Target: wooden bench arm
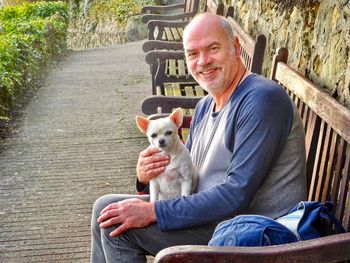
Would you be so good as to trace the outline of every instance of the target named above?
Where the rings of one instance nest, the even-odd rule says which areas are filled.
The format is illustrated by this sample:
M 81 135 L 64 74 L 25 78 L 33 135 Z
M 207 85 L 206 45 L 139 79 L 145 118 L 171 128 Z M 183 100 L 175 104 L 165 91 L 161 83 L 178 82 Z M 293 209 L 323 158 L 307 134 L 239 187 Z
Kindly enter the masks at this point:
M 343 261 L 342 260 L 350 259 L 350 233 L 345 233 L 311 240 L 298 242 L 285 245 L 272 246 L 266 247 L 220 247 L 198 246 L 179 246 L 166 248 L 158 253 L 155 259 L 154 263 L 172 263 L 179 262 L 183 263 L 196 262 L 207 263 L 211 262 L 220 263 L 226 262 L 239 263 L 262 263 L 281 262 L 295 263 L 306 262 L 311 263 Z
M 172 59 L 183 60 L 185 59 L 185 55 L 184 51 L 180 51 L 162 50 L 152 50 L 148 52 L 147 51 L 145 58 L 146 63 L 150 65 L 156 65 L 158 62 L 159 61 L 163 62 L 168 59 Z
M 177 4 L 162 6 L 152 6 L 154 5 L 143 6 L 141 10 L 141 13 L 144 14 L 148 13 L 148 12 L 152 14 L 161 13 L 174 10 L 174 9 L 178 9 L 182 8 L 182 10 L 185 6 L 185 3 L 181 3 Z
M 147 23 L 152 20 L 185 20 L 193 17 L 195 15 L 192 13 L 183 13 L 179 14 L 171 14 L 167 15 L 155 14 L 147 14 L 143 15 L 141 19 L 143 23 Z
M 151 115 L 157 113 L 158 111 L 158 107 L 162 108 L 162 113 L 171 113 L 173 108 L 174 109 L 179 107 L 187 109 L 194 109 L 197 103 L 200 99 L 199 97 L 187 97 L 171 96 L 153 95 L 145 98 L 142 102 L 141 108 L 143 113 L 147 115 Z
M 149 29 L 153 29 L 156 27 L 160 27 L 165 28 L 163 27 L 179 28 L 183 28 L 190 22 L 188 21 L 175 21 L 157 20 L 152 20 L 147 23 L 148 30 Z
M 173 51 L 179 50 L 183 50 L 183 46 L 182 42 L 174 42 L 158 40 L 147 40 L 149 41 L 145 41 L 142 46 L 142 50 L 145 52 L 148 52 L 152 50 L 175 50 Z

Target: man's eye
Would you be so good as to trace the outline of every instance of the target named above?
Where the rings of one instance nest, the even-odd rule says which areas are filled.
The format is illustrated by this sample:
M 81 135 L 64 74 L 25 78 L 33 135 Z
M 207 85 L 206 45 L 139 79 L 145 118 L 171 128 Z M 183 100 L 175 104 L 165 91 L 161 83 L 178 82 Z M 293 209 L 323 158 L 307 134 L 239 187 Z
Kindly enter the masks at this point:
M 211 51 L 215 51 L 219 50 L 219 47 L 218 46 L 214 46 L 210 48 Z
M 191 58 L 195 57 L 196 53 L 192 52 L 191 53 L 187 53 L 187 57 L 190 58 Z
M 172 131 L 166 131 L 165 135 L 167 135 L 167 136 L 172 134 Z
M 153 133 L 152 135 L 151 133 L 151 138 L 156 138 L 157 136 L 157 134 Z

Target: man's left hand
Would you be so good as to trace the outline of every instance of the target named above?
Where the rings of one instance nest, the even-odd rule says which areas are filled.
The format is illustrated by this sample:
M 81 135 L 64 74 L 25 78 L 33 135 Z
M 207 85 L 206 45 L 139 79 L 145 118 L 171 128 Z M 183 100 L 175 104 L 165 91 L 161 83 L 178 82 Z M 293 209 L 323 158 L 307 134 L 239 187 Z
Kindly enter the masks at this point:
M 101 228 L 107 228 L 115 225 L 119 225 L 115 230 L 110 233 L 110 237 L 114 237 L 119 235 L 123 232 L 131 228 L 139 228 L 144 227 L 156 222 L 155 206 L 154 203 L 146 202 L 136 198 L 132 199 L 128 199 L 115 203 L 110 204 L 102 210 L 100 216 L 97 221 L 100 225 Z

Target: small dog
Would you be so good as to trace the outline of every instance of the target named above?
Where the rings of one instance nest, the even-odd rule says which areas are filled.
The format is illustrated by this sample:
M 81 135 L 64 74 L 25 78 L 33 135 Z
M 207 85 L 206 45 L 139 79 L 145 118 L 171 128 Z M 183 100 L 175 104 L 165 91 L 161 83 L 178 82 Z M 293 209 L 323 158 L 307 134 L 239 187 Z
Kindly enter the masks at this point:
M 170 157 L 170 162 L 167 166 L 164 172 L 150 181 L 150 199 L 151 201 L 167 199 L 190 195 L 194 191 L 197 184 L 198 176 L 196 169 L 192 162 L 189 152 L 180 139 L 178 135 L 178 129 L 182 124 L 183 120 L 183 116 L 181 108 L 178 108 L 168 117 L 152 120 L 142 117 L 136 116 L 136 122 L 138 127 L 142 133 L 146 134 L 152 147 L 160 149 L 163 152 L 159 154 L 168 154 Z

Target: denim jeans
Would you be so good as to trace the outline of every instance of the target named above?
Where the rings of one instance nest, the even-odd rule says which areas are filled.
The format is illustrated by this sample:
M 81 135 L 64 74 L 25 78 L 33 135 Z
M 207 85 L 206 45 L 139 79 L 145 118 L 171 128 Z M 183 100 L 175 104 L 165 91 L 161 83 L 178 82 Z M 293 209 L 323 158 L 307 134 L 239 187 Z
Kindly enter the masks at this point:
M 111 203 L 120 201 L 129 198 L 139 198 L 148 201 L 150 196 L 134 195 L 105 195 L 96 200 L 93 209 L 91 227 L 92 236 L 91 245 L 91 263 L 116 262 L 131 263 L 146 262 L 146 255 L 151 255 L 155 256 L 159 251 L 167 247 L 178 245 L 207 245 L 212 235 L 215 228 L 214 224 L 207 225 L 172 231 L 163 232 L 158 228 L 157 224 L 153 224 L 147 227 L 131 229 L 116 237 L 110 237 L 109 235 L 116 227 L 112 227 L 104 229 L 99 227 L 97 220 L 102 209 Z

